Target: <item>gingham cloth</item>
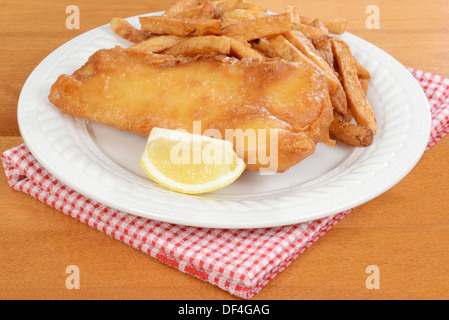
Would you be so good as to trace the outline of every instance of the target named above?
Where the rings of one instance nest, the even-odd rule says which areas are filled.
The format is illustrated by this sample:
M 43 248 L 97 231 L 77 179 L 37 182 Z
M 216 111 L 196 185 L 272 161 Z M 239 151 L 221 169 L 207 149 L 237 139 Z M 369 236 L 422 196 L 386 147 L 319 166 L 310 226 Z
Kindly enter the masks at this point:
M 288 266 L 291 262 L 348 214 L 350 210 L 319 220 L 294 225 L 272 228 L 250 229 L 221 229 L 190 227 L 155 221 L 135 216 L 107 207 L 88 198 L 67 187 L 56 179 L 39 164 L 24 144 L 3 152 L 2 160 L 10 186 L 15 190 L 24 192 L 68 215 L 144 252 L 175 268 L 216 285 L 241 298 L 250 299 L 264 287 L 271 279 Z M 449 80 L 430 73 L 409 69 L 419 81 L 429 100 L 433 119 L 431 135 L 428 148 L 432 146 L 449 131 Z

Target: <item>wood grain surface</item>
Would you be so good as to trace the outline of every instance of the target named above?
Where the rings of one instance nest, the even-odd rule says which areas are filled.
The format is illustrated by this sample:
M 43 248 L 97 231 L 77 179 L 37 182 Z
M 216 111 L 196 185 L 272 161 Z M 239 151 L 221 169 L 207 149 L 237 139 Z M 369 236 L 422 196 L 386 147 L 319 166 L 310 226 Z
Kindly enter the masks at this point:
M 357 208 L 267 285 L 254 299 L 449 299 L 449 200 L 449 137 L 446 137 L 426 153 L 410 174 L 397 185 L 379 197 Z M 0 299 L 239 299 L 217 287 L 174 269 L 71 218 L 24 194 L 10 190 L 4 175 L 0 173 Z M 50 0 L 45 2 L 0 0 L 0 36 L 1 42 L 0 67 L 0 152 L 22 143 L 16 117 L 17 103 L 21 88 L 32 70 L 51 52 L 69 40 L 91 29 L 109 22 L 113 16 L 127 17 L 166 9 L 173 1 L 142 0 L 126 1 L 110 0 L 86 1 L 72 1 Z M 281 1 L 259 0 L 261 4 L 276 12 L 282 11 L 288 4 L 300 6 L 302 15 L 323 18 L 342 16 L 349 18 L 347 30 L 383 49 L 407 66 L 433 72 L 449 78 L 449 3 L 445 0 L 358 0 Z M 81 273 L 81 289 L 69 291 L 65 285 L 67 275 L 64 270 L 71 264 L 78 265 Z M 80 30 L 68 30 L 65 25 L 67 5 L 76 4 L 80 9 Z M 380 30 L 368 30 L 364 24 L 368 16 L 365 10 L 372 3 L 380 8 Z M 380 269 L 380 289 L 367 290 L 365 283 L 367 276 L 366 267 L 374 264 Z

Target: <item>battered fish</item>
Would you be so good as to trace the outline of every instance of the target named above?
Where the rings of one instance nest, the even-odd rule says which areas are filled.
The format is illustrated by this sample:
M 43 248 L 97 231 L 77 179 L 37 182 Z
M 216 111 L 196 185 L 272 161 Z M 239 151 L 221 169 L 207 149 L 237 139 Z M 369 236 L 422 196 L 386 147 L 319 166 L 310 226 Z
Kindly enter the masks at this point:
M 329 137 L 329 125 L 333 118 L 332 108 L 326 82 L 322 74 L 309 65 L 287 61 L 276 58 L 263 60 L 251 59 L 238 59 L 221 56 L 176 57 L 153 54 L 145 51 L 117 47 L 98 51 L 89 58 L 88 62 L 71 76 L 61 75 L 51 89 L 49 100 L 63 112 L 92 120 L 143 135 L 148 136 L 154 126 L 172 129 L 183 129 L 193 133 L 195 122 L 200 121 L 202 133 L 208 129 L 216 129 L 225 139 L 227 130 L 245 133 L 245 144 L 238 144 L 236 136 L 231 138 L 237 153 L 246 161 L 247 169 L 257 171 L 263 168 L 277 172 L 285 171 L 313 153 L 317 142 L 332 143 Z M 276 142 L 267 136 L 250 134 L 252 130 L 259 133 L 262 129 L 276 134 Z M 263 156 L 270 156 L 269 164 Z

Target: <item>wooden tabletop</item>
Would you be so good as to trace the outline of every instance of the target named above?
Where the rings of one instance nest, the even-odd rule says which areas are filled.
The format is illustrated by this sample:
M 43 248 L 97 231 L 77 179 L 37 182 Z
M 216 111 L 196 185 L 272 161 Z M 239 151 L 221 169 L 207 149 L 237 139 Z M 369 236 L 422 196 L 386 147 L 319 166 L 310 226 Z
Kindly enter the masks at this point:
M 449 169 L 449 136 L 426 152 L 412 172 L 393 188 L 371 201 L 358 207 L 268 284 L 254 299 L 449 299 Z M 215 286 L 183 273 L 71 218 L 27 195 L 10 190 L 4 175 L 0 173 L 0 299 L 238 299 Z M 55 0 L 37 2 L 29 0 L 16 1 L 0 0 L 1 11 L 0 96 L 0 152 L 23 143 L 16 119 L 16 106 L 21 89 L 30 72 L 51 52 L 69 40 L 98 26 L 108 23 L 113 16 L 129 17 L 149 12 L 165 10 L 173 1 L 142 0 L 126 1 L 118 0 L 74 1 L 80 10 L 80 30 L 66 28 L 66 8 L 72 2 Z M 331 0 L 309 1 L 287 0 L 260 0 L 259 3 L 276 12 L 282 11 L 287 4 L 299 5 L 302 15 L 323 18 L 342 16 L 349 18 L 348 31 L 369 41 L 392 55 L 405 65 L 449 77 L 449 5 L 447 0 L 375 0 L 380 13 L 380 29 L 367 29 L 366 20 L 369 16 L 365 9 L 374 2 L 370 0 Z M 80 270 L 81 286 L 79 290 L 67 290 L 65 283 L 67 276 L 65 268 L 70 265 L 77 265 Z M 370 264 L 379 267 L 380 289 L 366 288 L 367 268 Z

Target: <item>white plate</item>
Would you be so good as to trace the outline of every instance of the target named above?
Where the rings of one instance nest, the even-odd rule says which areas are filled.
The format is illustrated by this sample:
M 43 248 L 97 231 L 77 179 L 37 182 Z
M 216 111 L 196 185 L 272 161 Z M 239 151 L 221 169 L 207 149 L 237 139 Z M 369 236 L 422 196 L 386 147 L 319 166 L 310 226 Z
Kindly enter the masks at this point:
M 368 96 L 378 121 L 378 132 L 372 145 L 367 148 L 353 148 L 338 144 L 333 148 L 320 144 L 314 154 L 285 173 L 268 176 L 262 176 L 253 172 L 246 172 L 233 184 L 216 192 L 197 196 L 184 195 L 167 190 L 148 179 L 138 163 L 146 138 L 62 113 L 47 100 L 50 88 L 60 74 L 71 74 L 87 61 L 88 57 L 99 49 L 112 47 L 116 45 L 129 46 L 129 42 L 118 37 L 106 25 L 85 33 L 63 45 L 41 62 L 28 78 L 21 93 L 18 106 L 18 120 L 22 135 L 29 149 L 41 164 L 56 177 L 75 190 L 108 206 L 136 215 L 161 221 L 194 226 L 225 228 L 250 228 L 279 226 L 303 222 L 329 216 L 359 205 L 376 197 L 396 184 L 413 168 L 425 150 L 430 135 L 430 114 L 427 100 L 419 85 L 407 69 L 389 55 L 373 45 L 353 35 L 346 33 L 340 38 L 348 42 L 357 58 L 372 74 Z M 127 19 L 132 25 L 139 26 L 138 17 Z

